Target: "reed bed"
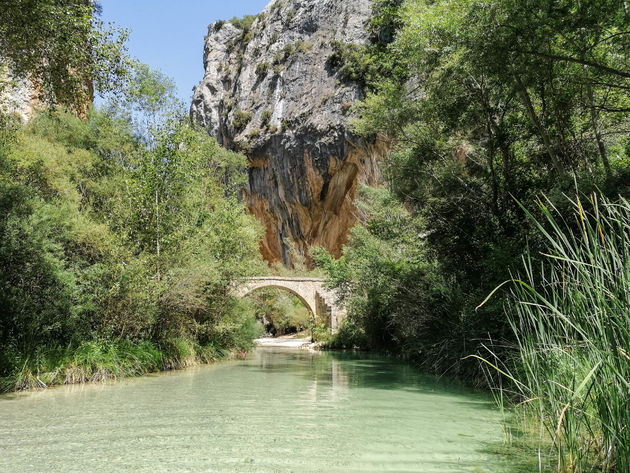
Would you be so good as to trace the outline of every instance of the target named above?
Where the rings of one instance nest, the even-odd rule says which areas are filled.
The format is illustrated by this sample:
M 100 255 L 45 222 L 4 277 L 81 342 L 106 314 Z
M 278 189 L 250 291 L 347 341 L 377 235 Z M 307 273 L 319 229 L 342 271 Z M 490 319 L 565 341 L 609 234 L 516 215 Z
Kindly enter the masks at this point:
M 524 258 L 523 277 L 511 280 L 511 297 L 506 312 L 517 342 L 516 357 L 500 365 L 491 364 L 510 379 L 512 388 L 503 388 L 498 398 L 516 398 L 518 410 L 537 420 L 542 427 L 541 448 L 551 444 L 558 472 L 630 472 L 630 203 L 623 198 L 615 202 L 594 195 L 583 200 L 571 200 L 572 215 L 567 218 L 547 199 L 538 202 L 543 218 L 537 219 L 528 214 L 548 244 L 548 251 L 538 256 Z M 549 452 L 538 451 L 541 459 Z

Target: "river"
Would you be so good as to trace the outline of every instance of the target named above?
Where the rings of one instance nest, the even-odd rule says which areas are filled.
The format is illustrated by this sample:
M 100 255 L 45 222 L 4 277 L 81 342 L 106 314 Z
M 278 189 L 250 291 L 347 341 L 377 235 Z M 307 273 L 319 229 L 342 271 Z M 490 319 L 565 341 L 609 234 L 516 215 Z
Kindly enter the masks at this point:
M 304 350 L 258 348 L 246 359 L 104 384 L 68 386 L 0 396 L 0 472 L 89 472 L 110 471 L 155 472 L 351 472 L 492 473 L 501 471 L 486 448 L 502 439 L 500 419 L 487 397 L 421 374 L 408 365 L 383 357 L 330 352 L 314 353 Z

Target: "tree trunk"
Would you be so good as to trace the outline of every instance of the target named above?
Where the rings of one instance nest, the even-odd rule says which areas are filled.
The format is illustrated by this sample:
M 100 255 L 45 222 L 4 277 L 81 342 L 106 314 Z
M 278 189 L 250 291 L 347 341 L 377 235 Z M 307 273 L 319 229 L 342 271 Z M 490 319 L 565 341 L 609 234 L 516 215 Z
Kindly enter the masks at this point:
M 155 194 L 156 218 L 156 244 L 157 266 L 157 279 L 159 283 L 161 279 L 160 264 L 161 264 L 160 259 L 160 217 L 159 200 L 159 196 L 157 188 Z
M 518 88 L 518 92 L 523 102 L 528 116 L 536 128 L 537 128 L 542 139 L 546 150 L 556 171 L 560 174 L 564 174 L 565 170 L 558 157 L 553 147 L 552 141 L 546 130 L 544 128 L 537 115 L 528 92 L 521 80 L 519 76 L 515 72 L 514 77 Z
M 591 121 L 600 156 L 607 176 L 609 176 L 611 172 L 610 165 L 607 155 L 605 145 L 602 138 L 598 122 L 598 115 L 594 103 L 594 95 L 592 87 L 589 81 L 587 79 L 586 85 L 587 97 L 588 97 Z

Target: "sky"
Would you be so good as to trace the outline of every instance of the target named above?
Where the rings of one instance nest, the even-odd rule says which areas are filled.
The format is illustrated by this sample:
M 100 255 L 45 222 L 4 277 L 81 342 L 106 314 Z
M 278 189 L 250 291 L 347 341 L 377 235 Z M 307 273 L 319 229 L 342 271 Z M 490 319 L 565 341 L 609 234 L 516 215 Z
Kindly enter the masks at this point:
M 217 20 L 259 13 L 264 9 L 269 0 L 100 0 L 102 11 L 101 19 L 106 22 L 111 22 L 130 31 L 128 46 L 130 55 L 171 77 L 177 85 L 179 97 L 188 105 L 192 96 L 192 88 L 198 84 L 203 77 L 203 42 L 209 24 Z

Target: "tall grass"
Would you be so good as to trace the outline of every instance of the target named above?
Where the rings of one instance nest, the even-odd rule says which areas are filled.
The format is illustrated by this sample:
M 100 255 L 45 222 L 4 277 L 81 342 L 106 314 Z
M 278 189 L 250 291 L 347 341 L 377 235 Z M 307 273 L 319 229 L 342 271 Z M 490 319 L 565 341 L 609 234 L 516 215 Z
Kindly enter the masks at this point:
M 594 195 L 583 203 L 579 198 L 571 201 L 572 218 L 566 219 L 549 200 L 538 202 L 544 218 L 537 220 L 530 216 L 548 244 L 548 252 L 535 259 L 530 256 L 524 258 L 524 273 L 522 278 L 513 280 L 511 301 L 507 307 L 507 314 L 518 343 L 518 352 L 507 374 L 512 380 L 520 398 L 521 408 L 537 418 L 551 440 L 559 472 L 630 472 L 630 203 L 622 198 L 616 203 Z
M 29 356 L 16 355 L 11 364 L 16 367 L 0 379 L 0 392 L 45 387 L 60 384 L 70 384 L 137 376 L 162 369 L 165 362 L 165 354 L 149 341 L 136 343 L 122 340 L 120 341 L 86 341 L 75 347 L 42 347 Z
M 140 376 L 157 371 L 184 368 L 204 363 L 209 363 L 241 352 L 250 347 L 241 346 L 223 347 L 212 344 L 202 345 L 184 338 L 177 338 L 165 341 L 158 345 L 148 341 L 133 342 L 126 340 L 85 341 L 76 347 L 59 348 L 43 347 L 30 356 L 15 355 L 10 364 L 15 367 L 0 378 L 0 392 L 15 391 L 36 388 L 45 388 L 53 385 L 97 382 L 128 377 Z

